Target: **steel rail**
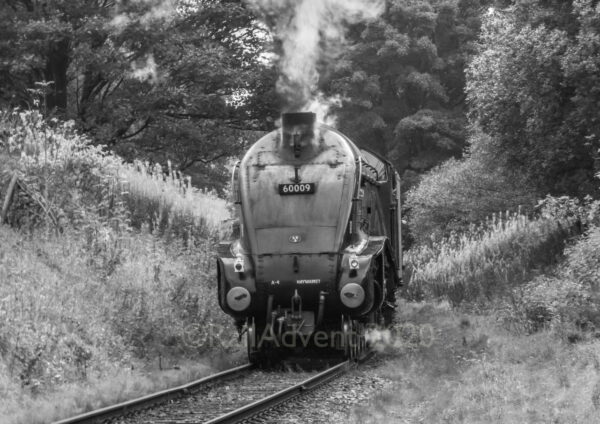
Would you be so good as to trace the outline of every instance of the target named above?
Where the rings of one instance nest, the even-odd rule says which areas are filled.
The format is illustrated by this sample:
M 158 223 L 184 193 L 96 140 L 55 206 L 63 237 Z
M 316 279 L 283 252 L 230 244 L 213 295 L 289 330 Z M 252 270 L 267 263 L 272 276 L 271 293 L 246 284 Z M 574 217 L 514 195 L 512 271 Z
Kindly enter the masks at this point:
M 103 420 L 138 410 L 147 408 L 159 403 L 162 403 L 186 394 L 191 391 L 198 389 L 205 384 L 217 381 L 254 368 L 252 364 L 246 364 L 241 366 L 220 372 L 180 386 L 164 390 L 131 400 L 89 412 L 55 422 L 52 424 L 79 424 L 100 422 Z
M 347 360 L 295 385 L 280 391 L 267 397 L 244 406 L 206 422 L 205 424 L 213 424 L 236 423 L 250 418 L 268 410 L 301 394 L 304 392 L 312 390 L 322 385 L 344 373 L 350 368 L 351 361 Z

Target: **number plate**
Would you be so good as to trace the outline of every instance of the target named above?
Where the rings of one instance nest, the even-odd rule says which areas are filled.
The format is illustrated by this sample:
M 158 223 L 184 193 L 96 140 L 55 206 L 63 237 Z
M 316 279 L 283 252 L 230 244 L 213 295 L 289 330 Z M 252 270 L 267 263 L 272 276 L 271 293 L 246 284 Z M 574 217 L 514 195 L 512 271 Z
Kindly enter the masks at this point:
M 279 194 L 282 195 L 310 194 L 314 194 L 316 189 L 316 183 L 291 183 L 289 184 L 279 184 Z

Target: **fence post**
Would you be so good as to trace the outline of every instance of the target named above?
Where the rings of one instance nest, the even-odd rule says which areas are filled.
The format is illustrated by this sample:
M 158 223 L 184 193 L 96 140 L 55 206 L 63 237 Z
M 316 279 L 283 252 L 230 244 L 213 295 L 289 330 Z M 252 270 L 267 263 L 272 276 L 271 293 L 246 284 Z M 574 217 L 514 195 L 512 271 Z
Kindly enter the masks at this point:
M 15 187 L 18 179 L 17 173 L 14 173 L 8 186 L 5 197 L 0 217 L 0 224 L 5 223 L 7 216 L 8 210 L 11 204 L 14 192 Z

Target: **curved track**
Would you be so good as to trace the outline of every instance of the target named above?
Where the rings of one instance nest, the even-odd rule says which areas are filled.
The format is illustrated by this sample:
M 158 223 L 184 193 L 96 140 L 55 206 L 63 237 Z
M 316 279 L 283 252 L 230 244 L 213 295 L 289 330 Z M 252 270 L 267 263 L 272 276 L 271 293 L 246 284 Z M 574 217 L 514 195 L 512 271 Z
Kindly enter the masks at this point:
M 343 374 L 349 368 L 350 362 L 345 361 L 296 384 L 232 411 L 210 420 L 206 424 L 236 423 L 258 415 L 303 393 L 314 389 Z
M 196 391 L 209 384 L 228 380 L 244 374 L 254 367 L 250 364 L 246 364 L 241 366 L 229 369 L 180 386 L 158 392 L 135 399 L 96 410 L 52 423 L 55 424 L 74 424 L 95 423 L 102 422 L 134 412 L 142 410 L 186 395 L 191 392 Z
M 104 423 L 134 424 L 149 423 L 155 424 L 176 423 L 182 424 L 193 423 L 234 423 L 249 419 L 269 410 L 306 392 L 314 389 L 345 373 L 350 367 L 351 361 L 345 361 L 320 372 L 297 372 L 267 371 L 255 369 L 249 364 L 222 372 L 185 385 L 112 406 L 57 422 L 57 424 Z

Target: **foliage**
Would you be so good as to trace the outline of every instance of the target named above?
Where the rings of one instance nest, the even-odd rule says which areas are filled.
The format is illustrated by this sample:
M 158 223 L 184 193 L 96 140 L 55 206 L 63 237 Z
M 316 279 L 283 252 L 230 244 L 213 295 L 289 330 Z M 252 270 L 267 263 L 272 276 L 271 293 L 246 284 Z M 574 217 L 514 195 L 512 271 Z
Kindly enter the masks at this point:
M 450 159 L 422 176 L 418 184 L 408 191 L 405 206 L 409 222 L 410 234 L 419 243 L 424 243 L 430 240 L 438 240 L 452 232 L 465 230 L 473 223 L 482 221 L 487 217 L 500 210 L 520 211 L 524 213 L 531 210 L 535 202 L 535 196 L 530 194 L 532 190 L 514 176 L 507 173 L 500 167 L 494 167 L 486 164 L 475 151 L 462 160 Z M 477 132 L 470 137 L 471 142 L 477 138 L 485 138 L 484 134 Z
M 582 340 L 581 331 L 595 331 L 600 325 L 600 294 L 599 290 L 600 271 L 600 202 L 587 198 L 582 201 L 576 198 L 547 196 L 535 206 L 536 218 L 528 219 L 522 215 L 494 215 L 492 220 L 461 233 L 452 232 L 448 238 L 411 248 L 406 257 L 413 276 L 406 291 L 409 297 L 420 299 L 424 297 L 444 297 L 457 304 L 494 298 L 493 308 L 499 321 L 512 330 L 535 332 L 551 326 L 569 342 Z M 577 240 L 567 246 L 563 253 L 563 247 L 568 240 Z M 540 270 L 551 272 L 539 275 Z
M 55 120 L 46 122 L 38 111 L 14 111 L 0 114 L 0 127 L 7 136 L 3 144 L 6 155 L 13 158 L 13 166 L 4 169 L 5 179 L 7 174 L 17 171 L 21 181 L 26 184 L 26 190 L 19 190 L 19 195 L 10 212 L 9 219 L 13 225 L 31 229 L 36 228 L 43 224 L 48 228 L 59 228 L 71 227 L 91 234 L 104 231 L 103 227 L 110 227 L 120 234 L 128 232 L 132 224 L 137 229 L 147 225 L 155 233 L 174 239 L 201 244 L 220 235 L 222 221 L 228 217 L 225 202 L 213 193 L 199 191 L 183 181 L 182 175 L 172 170 L 169 176 L 165 176 L 156 165 L 154 172 L 149 170 L 147 165 L 126 165 L 114 155 L 105 153 L 100 147 L 91 145 L 88 139 L 74 130 L 72 123 Z
M 168 176 L 143 164 L 127 165 L 114 155 L 105 152 L 76 131 L 72 123 L 44 119 L 38 111 L 13 110 L 0 112 L 0 147 L 2 186 L 15 171 L 19 177 L 18 195 L 9 212 L 9 222 L 28 231 L 17 232 L 0 225 L 0 371 L 0 390 L 7 400 L 0 408 L 1 417 L 7 411 L 24 417 L 21 422 L 45 422 L 51 418 L 59 418 L 131 396 L 145 394 L 113 376 L 127 370 L 134 381 L 140 381 L 130 370 L 169 359 L 196 358 L 214 348 L 226 349 L 234 331 L 225 315 L 219 312 L 213 285 L 209 283 L 214 264 L 211 252 L 227 212 L 224 201 L 211 193 L 194 189 L 180 173 L 170 170 Z M 75 401 L 72 394 L 49 412 L 29 413 L 24 406 L 37 396 L 106 380 L 116 381 L 113 391 L 100 400 L 94 394 Z M 146 384 L 144 391 L 159 387 L 161 383 Z
M 367 404 L 353 407 L 353 417 L 344 421 L 354 424 L 374 424 L 390 421 L 412 423 L 480 423 L 495 424 L 518 423 L 592 423 L 600 421 L 600 384 L 597 379 L 600 366 L 600 341 L 593 338 L 574 344 L 563 341 L 553 331 L 544 331 L 534 334 L 517 334 L 498 325 L 497 317 L 489 307 L 477 312 L 449 308 L 446 303 L 402 303 L 397 341 L 401 348 L 392 348 L 375 372 L 376 377 L 391 385 Z M 422 343 L 411 341 L 423 335 Z
M 54 119 L 50 122 L 46 122 L 38 111 L 15 111 L 4 113 L 0 124 L 8 135 L 5 142 L 6 153 L 18 158 L 17 169 L 21 181 L 25 186 L 21 192 L 10 219 L 13 225 L 31 228 L 45 222 L 48 227 L 60 227 L 68 222 L 78 227 L 83 228 L 99 219 L 113 222 L 117 225 L 126 218 L 121 206 L 118 202 L 118 187 L 116 176 L 120 162 L 116 157 L 104 154 L 100 148 L 91 145 L 74 130 L 72 122 L 61 123 Z
M 580 222 L 581 227 L 586 230 L 594 226 L 600 225 L 600 200 L 595 200 L 590 196 L 585 196 L 582 200 L 566 196 L 556 197 L 548 195 L 543 199 L 538 201 L 535 209 L 539 212 L 541 216 L 547 218 L 570 219 L 575 219 Z
M 321 83 L 327 93 L 340 95 L 344 100 L 338 112 L 340 128 L 361 144 L 387 155 L 400 170 L 421 173 L 448 158 L 460 156 L 465 143 L 464 88 L 464 66 L 470 54 L 480 25 L 479 17 L 480 9 L 488 2 L 476 0 L 447 0 L 433 1 L 396 0 L 386 2 L 386 11 L 380 19 L 372 23 L 351 27 L 348 38 L 352 44 L 336 62 L 330 74 L 322 78 Z
M 600 227 L 594 226 L 581 241 L 568 249 L 567 250 L 567 270 L 571 277 L 590 288 L 597 290 L 600 282 Z
M 76 232 L 68 231 L 59 236 L 37 234 L 32 238 L 4 226 L 0 226 L 0 269 L 0 389 L 4 398 L 0 411 L 4 423 L 8 421 L 7 409 L 20 404 L 20 411 L 11 411 L 15 415 L 27 415 L 22 406 L 33 397 L 54 392 L 76 384 L 82 386 L 108 379 L 112 380 L 113 391 L 127 388 L 113 375 L 124 374 L 134 382 L 137 378 L 132 369 L 149 365 L 156 369 L 162 357 L 165 364 L 191 357 L 196 358 L 212 349 L 219 349 L 221 355 L 236 344 L 221 344 L 234 340 L 235 331 L 226 316 L 219 312 L 214 285 L 209 283 L 212 259 L 208 249 L 183 249 L 175 243 L 167 244 L 160 238 L 149 233 L 120 235 L 112 247 L 118 253 L 118 265 L 102 264 L 96 251 L 90 250 L 88 241 Z M 41 423 L 101 406 L 112 399 L 123 400 L 123 394 L 104 393 L 105 400 L 96 396 L 87 396 L 87 404 L 74 402 L 73 395 L 60 401 L 62 408 L 54 408 L 43 417 L 37 416 L 35 421 Z M 95 236 L 100 243 L 104 237 L 114 237 L 114 230 L 104 227 L 104 232 Z M 129 396 L 144 394 L 128 388 Z M 210 338 L 215 334 L 224 334 L 221 338 Z M 34 422 L 31 418 L 21 422 Z
M 33 91 L 44 111 L 58 113 L 61 118 L 73 119 L 97 144 L 107 145 L 128 160 L 135 158 L 165 163 L 170 159 L 179 170 L 194 169 L 204 175 L 203 179 L 218 187 L 224 183 L 225 176 L 220 167 L 230 155 L 238 153 L 255 130 L 268 126 L 266 118 L 273 115 L 273 73 L 268 62 L 260 59 L 266 39 L 265 33 L 242 2 L 229 0 L 194 2 L 186 0 L 100 1 L 63 0 L 48 2 L 12 0 L 0 3 L 0 13 L 4 18 L 0 24 L 0 106 L 27 106 Z M 35 82 L 46 81 L 41 87 Z
M 598 286 L 600 279 L 600 230 L 595 226 L 588 234 L 575 244 L 567 248 L 565 259 L 554 275 L 536 277 L 521 288 L 515 291 L 516 300 L 509 312 L 513 317 L 521 315 L 524 324 L 529 332 L 538 331 L 546 327 L 566 328 L 570 337 L 577 341 L 580 337 L 576 331 L 595 331 L 600 325 L 600 294 Z
M 471 227 L 468 232 L 451 234 L 449 238 L 434 243 L 430 246 L 424 245 L 414 248 L 406 255 L 412 271 L 412 276 L 407 289 L 409 296 L 420 298 L 424 296 L 445 297 L 456 305 L 464 301 L 474 301 L 511 292 L 511 288 L 523 283 L 531 277 L 533 269 L 553 264 L 562 253 L 565 240 L 577 231 L 573 219 L 540 218 L 530 219 L 523 215 L 506 213 L 493 216 L 492 221 L 477 227 Z
M 168 167 L 168 174 L 164 173 L 160 165 L 156 164 L 152 167 L 147 163 L 136 161 L 132 164 L 123 166 L 118 170 L 122 189 L 126 193 L 125 202 L 133 228 L 140 228 L 145 225 L 152 231 L 168 239 L 181 239 L 192 245 L 205 239 L 222 238 L 224 229 L 223 222 L 229 215 L 226 201 L 216 195 L 214 191 L 199 190 L 191 185 L 191 179 Z
M 494 163 L 527 177 L 541 193 L 581 195 L 596 193 L 598 187 L 591 181 L 597 166 L 595 160 L 599 150 L 597 115 L 592 109 L 598 103 L 598 92 L 594 89 L 598 75 L 595 70 L 598 59 L 596 15 L 597 8 L 592 1 L 561 2 L 521 1 L 514 8 L 490 13 L 485 17 L 478 51 L 467 71 L 467 88 L 471 121 L 479 126 L 491 138 L 478 140 L 472 147 L 484 153 L 489 163 Z
M 553 275 L 535 278 L 524 287 L 515 310 L 523 312 L 531 330 L 535 331 L 544 326 L 571 325 L 580 330 L 596 330 L 600 325 L 600 315 L 598 311 L 600 307 L 600 228 L 598 224 L 600 220 L 600 201 L 588 202 L 582 204 L 575 199 L 562 198 L 558 199 L 549 198 L 543 203 L 550 204 L 550 209 L 563 216 L 577 216 L 588 230 L 584 236 L 565 250 L 565 258 Z

